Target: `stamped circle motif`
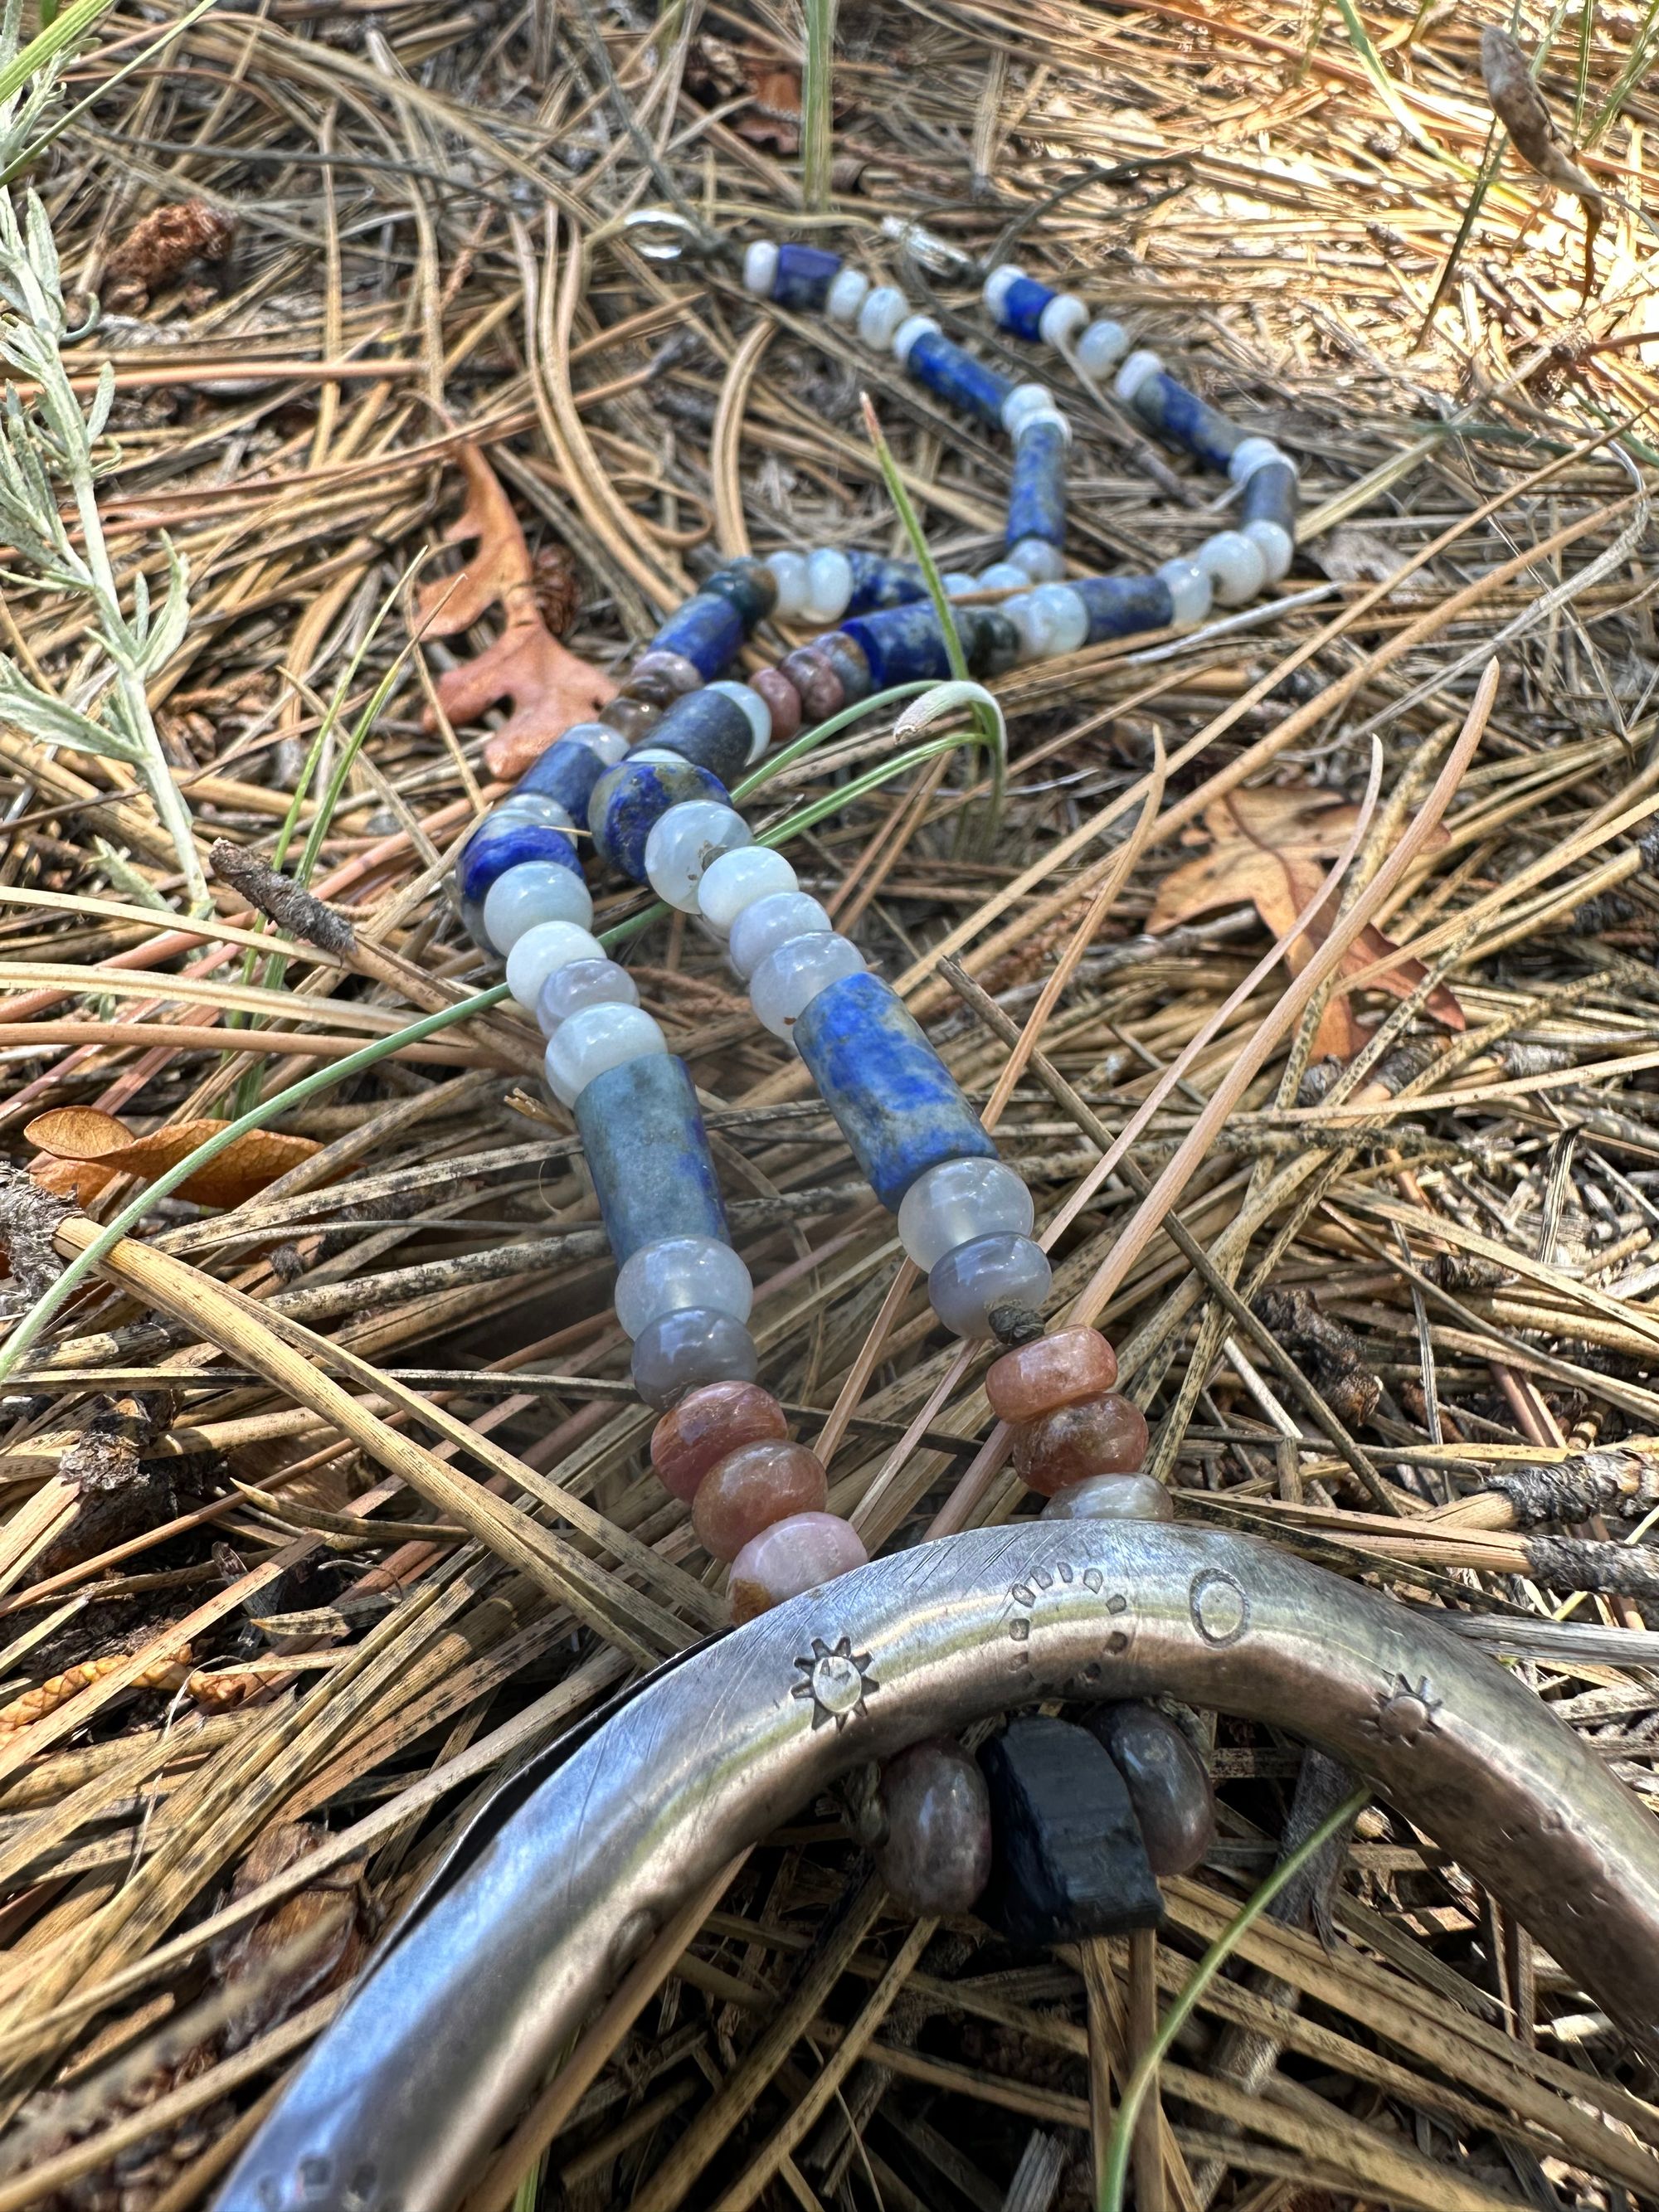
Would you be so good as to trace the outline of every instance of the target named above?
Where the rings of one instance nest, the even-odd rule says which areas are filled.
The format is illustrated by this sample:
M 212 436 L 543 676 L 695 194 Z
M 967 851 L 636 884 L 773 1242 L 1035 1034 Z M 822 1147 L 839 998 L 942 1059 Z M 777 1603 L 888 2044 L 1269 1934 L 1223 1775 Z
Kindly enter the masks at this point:
M 1189 1590 L 1189 1607 L 1194 1625 L 1206 1642 L 1214 1646 L 1228 1646 L 1243 1638 L 1249 1624 L 1249 1602 L 1243 1588 L 1230 1573 L 1212 1569 L 1194 1577 Z

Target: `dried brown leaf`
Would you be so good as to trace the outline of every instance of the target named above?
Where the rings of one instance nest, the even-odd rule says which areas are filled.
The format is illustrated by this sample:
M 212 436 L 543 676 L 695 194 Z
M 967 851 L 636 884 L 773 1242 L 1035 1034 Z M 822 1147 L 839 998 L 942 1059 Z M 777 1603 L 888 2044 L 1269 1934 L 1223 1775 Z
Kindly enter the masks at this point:
M 29 1121 L 23 1133 L 39 1150 L 28 1172 L 38 1187 L 87 1205 L 118 1175 L 133 1175 L 148 1181 L 170 1169 L 228 1125 L 221 1120 L 197 1119 L 136 1138 L 118 1116 L 90 1106 L 52 1109 Z M 242 1202 L 321 1149 L 315 1139 L 257 1130 L 240 1138 L 181 1185 L 179 1195 L 210 1206 L 233 1206 Z

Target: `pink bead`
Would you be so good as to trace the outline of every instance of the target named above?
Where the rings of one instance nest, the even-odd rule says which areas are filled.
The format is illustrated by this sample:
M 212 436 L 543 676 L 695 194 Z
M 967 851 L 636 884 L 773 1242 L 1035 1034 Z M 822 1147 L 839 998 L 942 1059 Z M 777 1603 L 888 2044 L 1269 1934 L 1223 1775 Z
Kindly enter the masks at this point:
M 1016 1472 L 1030 1488 L 1049 1496 L 1086 1477 L 1139 1472 L 1150 1442 L 1144 1414 L 1127 1397 L 1109 1393 L 1074 1404 L 1066 1405 L 1013 1430 L 1012 1461 Z
M 705 1475 L 721 1460 L 744 1445 L 764 1441 L 784 1441 L 787 1436 L 787 1419 L 778 1401 L 756 1383 L 740 1381 L 721 1381 L 693 1389 L 662 1416 L 653 1432 L 650 1450 L 653 1468 L 665 1487 L 680 1499 L 690 1503 Z
M 773 1522 L 804 1514 L 823 1512 L 828 1499 L 827 1474 L 821 1462 L 805 1445 L 764 1441 L 748 1444 L 727 1455 L 705 1475 L 697 1490 L 693 1506 L 693 1523 L 699 1540 L 713 1557 L 730 1561 Z
M 846 1520 L 826 1512 L 808 1512 L 775 1522 L 743 1547 L 732 1565 L 729 1591 L 733 1620 L 741 1624 L 780 1604 L 868 1563 L 868 1555 L 860 1536 Z
M 766 704 L 771 718 L 771 743 L 785 743 L 799 731 L 803 711 L 801 696 L 794 685 L 779 669 L 763 669 L 749 678 L 750 686 Z
M 1011 1423 L 1028 1422 L 1060 1407 L 1111 1390 L 1118 1376 L 1114 1348 L 1095 1329 L 1082 1327 L 1061 1329 L 1009 1351 L 992 1364 L 983 1385 L 992 1410 L 1000 1419 Z

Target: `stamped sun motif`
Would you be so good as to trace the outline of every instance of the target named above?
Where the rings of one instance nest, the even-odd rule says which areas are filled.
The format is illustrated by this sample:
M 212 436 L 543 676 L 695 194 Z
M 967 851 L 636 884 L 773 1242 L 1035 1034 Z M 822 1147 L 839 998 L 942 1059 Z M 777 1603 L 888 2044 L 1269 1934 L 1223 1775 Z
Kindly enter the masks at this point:
M 814 1638 L 811 1654 L 796 1658 L 795 1664 L 804 1678 L 793 1687 L 793 1698 L 813 1700 L 812 1726 L 815 1729 L 831 1721 L 839 1732 L 858 1714 L 865 1711 L 868 1697 L 881 1686 L 867 1672 L 872 1661 L 869 1653 L 854 1653 L 850 1639 L 844 1637 L 833 1647 Z
M 1376 1717 L 1371 1724 L 1384 1741 L 1413 1743 L 1422 1735 L 1433 1729 L 1443 1701 L 1436 1698 L 1426 1675 L 1414 1683 L 1407 1677 L 1398 1674 L 1389 1686 L 1377 1693 Z

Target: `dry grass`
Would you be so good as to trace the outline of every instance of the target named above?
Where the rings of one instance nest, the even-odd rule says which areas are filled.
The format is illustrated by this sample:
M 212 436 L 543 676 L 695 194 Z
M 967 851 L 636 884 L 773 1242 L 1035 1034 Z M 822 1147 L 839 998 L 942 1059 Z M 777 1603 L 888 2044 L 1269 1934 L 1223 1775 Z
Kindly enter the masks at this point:
M 1121 1167 L 1078 1195 L 1103 1150 L 1267 941 L 1245 889 L 1218 909 L 1150 933 L 1158 888 L 1229 791 L 1293 785 L 1355 799 L 1383 746 L 1384 799 L 1358 875 L 1368 880 L 1436 773 L 1495 652 L 1504 681 L 1444 836 L 1389 894 L 1382 926 L 1455 995 L 1466 1027 L 1359 989 L 1357 1077 L 1315 1048 L 1318 1006 L 1279 1046 L 1102 1316 L 1181 1509 L 1305 1548 L 1486 1634 L 1639 1791 L 1652 1792 L 1656 1603 L 1642 1524 L 1543 1558 L 1476 1492 L 1495 1464 L 1659 1438 L 1659 892 L 1644 857 L 1659 808 L 1647 483 L 1658 460 L 1652 231 L 1643 205 L 1649 15 L 1606 5 L 1550 18 L 1553 112 L 1610 198 L 1582 301 L 1582 215 L 1489 150 L 1477 25 L 1444 9 L 1108 9 L 1078 0 L 852 7 L 839 15 L 831 207 L 843 235 L 917 291 L 873 226 L 913 216 L 978 253 L 1012 243 L 1185 363 L 1209 397 L 1302 459 L 1309 524 L 1280 603 L 1222 631 L 1020 672 L 1000 687 L 1010 724 L 1009 801 L 979 858 L 980 771 L 934 765 L 833 815 L 799 844 L 802 877 L 910 1000 L 978 1099 L 1064 957 L 1001 1108 L 1041 1220 L 1062 1215 L 1057 1291 L 1091 1281 L 1282 986 L 1255 991 L 1191 1065 Z M 223 1118 L 495 978 L 467 945 L 443 860 L 489 792 L 482 727 L 433 732 L 430 679 L 490 631 L 408 653 L 409 564 L 435 545 L 459 505 L 458 441 L 477 442 L 514 500 L 545 574 L 578 580 L 569 643 L 616 663 L 713 550 L 901 542 L 857 409 L 871 392 L 942 566 L 979 562 L 999 530 L 1007 456 L 836 337 L 785 320 L 769 344 L 729 269 L 653 264 L 619 219 L 672 190 L 716 228 L 786 223 L 802 206 L 794 111 L 803 26 L 793 9 L 218 10 L 76 121 L 35 178 L 58 232 L 67 288 L 103 283 L 105 329 L 73 349 L 89 376 L 112 343 L 119 451 L 102 502 L 126 579 L 161 575 L 164 528 L 191 563 L 194 617 L 151 695 L 204 853 L 215 837 L 269 858 L 307 749 L 324 732 L 313 797 L 297 808 L 290 865 L 337 771 L 312 886 L 351 927 L 277 964 L 221 878 L 217 915 L 184 922 L 173 854 L 148 798 L 118 763 L 50 754 L 0 725 L 9 842 L 0 876 L 8 1149 L 47 1109 L 101 1107 L 137 1138 Z M 705 1633 L 722 1616 L 684 1514 L 646 1474 L 647 1419 L 627 1393 L 608 1267 L 568 1120 L 540 1101 L 535 1038 L 491 1012 L 320 1089 L 275 1125 L 321 1149 L 263 1157 L 241 1187 L 161 1202 L 90 1288 L 24 1354 L 5 1405 L 0 1528 L 0 2203 L 178 2212 L 204 2200 L 467 1804 L 632 1672 Z M 827 1799 L 686 1911 L 598 2021 L 487 2176 L 471 2212 L 496 2211 L 540 2160 L 541 2203 L 1080 2208 L 1097 2125 L 1155 2006 L 1261 1875 L 1297 1814 L 1344 1794 L 1297 1745 L 1225 1721 L 1212 1735 L 1222 1839 L 1157 1942 L 1012 1965 L 973 1925 L 914 1929 L 895 1914 Z M 1312 2212 L 1328 2203 L 1621 2207 L 1659 2197 L 1659 2112 L 1649 2070 L 1443 1850 L 1377 1808 L 1364 1816 L 1312 1932 L 1264 1923 L 1165 2070 L 1162 2203 Z M 837 1508 L 873 1540 L 1027 1509 L 981 1450 L 981 1396 L 827 1120 L 693 933 L 657 921 L 629 955 L 672 1041 L 690 1060 L 758 1286 L 764 1373 L 805 1431 L 827 1431 Z M 1140 564 L 1212 527 L 1214 490 L 1152 453 L 1109 402 L 1072 394 L 1079 560 Z M 149 298 L 104 273 L 146 213 L 198 198 L 236 219 L 229 259 L 162 276 Z M 19 582 L 0 608 L 4 646 L 56 689 L 70 680 L 86 635 L 76 604 Z M 41 1212 L 14 1188 L 8 1220 L 20 1314 L 50 1273 Z M 94 92 L 153 34 L 155 15 L 110 15 L 74 73 Z M 894 749 L 886 721 L 780 780 L 781 805 Z M 934 303 L 995 352 L 969 296 L 945 285 Z M 141 1187 L 130 1175 L 82 1197 L 106 1222 Z M 1170 775 L 1125 872 L 1160 744 Z M 391 679 L 362 750 L 345 734 Z

